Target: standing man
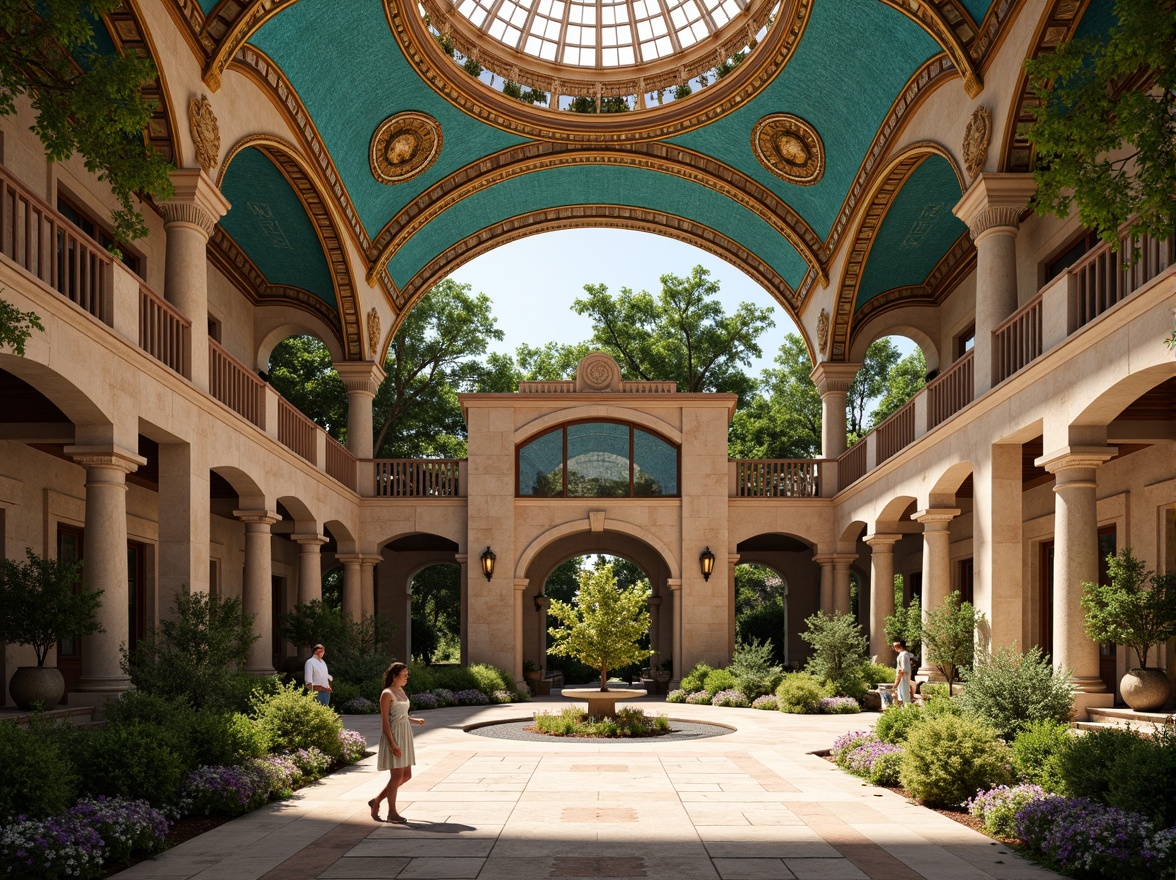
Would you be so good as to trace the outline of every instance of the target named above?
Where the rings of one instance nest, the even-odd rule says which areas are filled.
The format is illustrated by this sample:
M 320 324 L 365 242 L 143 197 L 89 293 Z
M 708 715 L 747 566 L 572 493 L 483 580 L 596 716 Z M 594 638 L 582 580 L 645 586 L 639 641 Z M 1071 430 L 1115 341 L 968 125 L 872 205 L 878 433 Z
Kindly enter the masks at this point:
M 896 700 L 901 706 L 908 706 L 912 704 L 911 678 L 912 674 L 912 655 L 906 648 L 905 643 L 901 640 L 896 640 L 892 646 L 897 655 L 896 668 L 896 676 L 894 685 Z
M 332 676 L 329 675 L 327 666 L 323 659 L 326 650 L 322 644 L 315 644 L 311 657 L 305 663 L 305 687 L 314 693 L 317 700 L 324 705 L 329 705 L 331 700 L 331 686 Z

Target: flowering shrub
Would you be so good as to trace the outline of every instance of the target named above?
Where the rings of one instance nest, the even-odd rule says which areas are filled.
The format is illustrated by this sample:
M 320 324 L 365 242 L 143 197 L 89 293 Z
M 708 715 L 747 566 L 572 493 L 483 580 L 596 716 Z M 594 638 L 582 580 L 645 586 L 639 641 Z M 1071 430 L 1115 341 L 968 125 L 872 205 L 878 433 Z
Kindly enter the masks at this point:
M 710 703 L 710 696 L 705 690 L 701 690 L 692 693 L 687 696 L 685 700 L 686 703 L 696 705 L 706 705 Z
M 314 781 L 325 775 L 330 768 L 332 761 L 331 757 L 318 749 L 313 747 L 309 749 L 298 749 L 287 754 L 300 771 L 305 781 Z
M 860 713 L 861 709 L 860 705 L 857 700 L 850 697 L 825 697 L 820 699 L 819 704 L 819 712 L 823 714 L 853 714 Z
M 1159 877 L 1176 859 L 1176 829 L 1159 830 L 1143 815 L 1105 806 L 1085 798 L 1046 797 L 1028 802 L 1016 815 L 1016 833 L 1029 851 L 1060 871 L 1071 874 L 1079 873 L 1111 878 Z
M 353 764 L 362 759 L 366 751 L 367 744 L 363 736 L 356 731 L 344 729 L 339 732 L 340 743 L 342 748 L 342 760 L 348 764 Z
M 711 705 L 718 706 L 745 708 L 751 706 L 746 696 L 738 690 L 730 689 L 718 691 L 710 701 Z
M 491 700 L 482 691 L 475 689 L 466 689 L 454 693 L 453 696 L 458 705 L 487 705 Z
M 865 777 L 867 781 L 874 785 L 885 786 L 895 786 L 899 784 L 901 768 L 904 755 L 904 751 L 900 746 L 897 751 L 887 752 L 877 756 Z
M 454 692 L 448 689 L 442 688 L 437 688 L 432 691 L 438 702 L 438 707 L 448 707 L 457 705 L 457 701 Z
M 670 691 L 666 696 L 666 702 L 671 703 L 685 703 L 687 696 L 687 692 L 680 688 Z
M 834 741 L 831 751 L 831 755 L 839 766 L 845 767 L 845 760 L 847 755 L 860 746 L 869 742 L 877 741 L 877 736 L 870 730 L 857 730 L 845 733 Z
M 507 690 L 496 690 L 493 695 L 492 699 L 494 703 L 503 704 L 515 702 L 526 702 L 529 698 L 527 695 L 520 692 L 514 692 Z
M 1038 785 L 1022 784 L 1010 787 L 1002 785 L 991 789 L 978 791 L 975 797 L 969 800 L 966 804 L 969 814 L 982 820 L 984 829 L 989 834 L 1005 838 L 1014 838 L 1017 833 L 1015 820 L 1018 813 L 1028 802 L 1048 797 L 1047 793 Z
M 105 859 L 116 864 L 126 862 L 132 853 L 139 852 L 151 855 L 162 851 L 166 846 L 168 823 L 163 813 L 151 807 L 147 801 L 100 797 L 80 801 L 65 814 L 68 820 L 93 829 L 97 832 L 105 849 Z
M 97 829 L 89 827 L 76 819 L 68 816 L 56 816 L 41 821 L 24 819 L 18 815 L 17 821 L 0 829 L 0 861 L 8 877 L 54 880 L 58 878 L 91 878 L 102 876 L 105 848 Z
M 281 798 L 289 797 L 294 789 L 303 783 L 303 774 L 289 756 L 281 755 L 272 755 L 250 762 L 255 766 L 265 775 L 272 795 Z
M 254 764 L 238 766 L 205 766 L 189 773 L 184 782 L 182 798 L 182 811 L 189 815 L 217 815 L 236 816 L 258 808 L 268 801 L 271 791 L 270 779 L 266 773 Z
M 778 710 L 777 700 L 774 694 L 767 694 L 756 698 L 751 704 L 752 708 L 767 710 Z
M 858 747 L 845 754 L 843 765 L 846 770 L 875 784 L 886 785 L 896 785 L 903 752 L 902 747 L 882 742 L 875 739 L 861 743 Z
M 441 704 L 437 697 L 432 692 L 425 692 L 417 694 L 410 695 L 410 709 L 425 710 L 438 708 Z
M 376 714 L 379 710 L 378 704 L 364 697 L 352 697 L 340 705 L 339 710 L 342 714 Z

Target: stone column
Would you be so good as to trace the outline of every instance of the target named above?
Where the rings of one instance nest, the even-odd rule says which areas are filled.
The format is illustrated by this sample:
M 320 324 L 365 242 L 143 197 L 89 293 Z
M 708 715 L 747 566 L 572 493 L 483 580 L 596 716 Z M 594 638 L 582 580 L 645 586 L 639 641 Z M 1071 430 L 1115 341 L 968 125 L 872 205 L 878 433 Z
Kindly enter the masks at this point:
M 1083 581 L 1098 582 L 1098 533 L 1096 504 L 1097 468 L 1114 456 L 1117 450 L 1109 447 L 1070 447 L 1040 457 L 1035 463 L 1056 475 L 1054 537 L 1053 658 L 1056 668 L 1072 670 L 1071 684 L 1077 694 L 1102 694 L 1107 690 L 1100 676 L 1099 645 L 1085 635 L 1083 611 L 1080 604 Z
M 992 331 L 1018 308 L 1016 246 L 1020 218 L 1037 187 L 1030 174 L 985 173 L 979 175 L 952 211 L 967 225 L 977 250 L 974 362 L 974 394 L 977 399 L 993 387 L 993 356 Z
M 362 609 L 361 595 L 361 561 L 363 557 L 359 554 L 351 553 L 347 554 L 336 554 L 336 560 L 344 566 L 342 597 L 342 611 L 344 616 L 353 620 L 358 620 Z
M 672 607 L 672 684 L 680 681 L 682 676 L 683 662 L 682 623 L 682 580 L 671 578 L 666 581 L 671 593 Z
M 375 584 L 374 569 L 382 560 L 382 555 L 365 555 L 361 557 L 360 580 L 360 609 L 362 615 L 372 615 L 376 612 L 375 595 Z
M 458 565 L 460 570 L 459 576 L 460 592 L 460 635 L 459 639 L 460 649 L 460 664 L 469 665 L 469 646 L 468 623 L 469 601 L 469 577 L 468 554 L 458 552 L 455 556 L 455 561 Z
M 830 555 L 813 556 L 813 561 L 820 565 L 819 610 L 830 617 L 834 612 L 834 557 Z
M 236 510 L 233 515 L 245 523 L 245 554 L 243 596 L 244 611 L 253 616 L 255 632 L 260 635 L 250 648 L 246 671 L 256 675 L 270 675 L 274 673 L 272 661 L 272 559 L 271 526 L 282 518 L 276 511 L 261 509 L 257 510 Z
M 862 364 L 842 363 L 825 362 L 818 363 L 809 376 L 817 386 L 822 400 L 822 459 L 836 459 L 847 451 L 846 399 L 848 391 Z
M 536 648 L 541 674 L 546 675 L 546 659 L 547 611 L 550 606 L 551 600 L 546 594 L 540 593 L 534 598 L 537 616 L 537 643 Z
M 524 645 L 524 599 L 526 590 L 529 585 L 529 579 L 523 578 L 516 578 L 513 583 L 514 643 L 513 649 L 514 667 L 513 673 L 516 680 L 516 687 L 521 690 L 525 689 L 525 680 L 523 674 Z
M 374 454 L 373 402 L 378 389 L 386 374 L 379 364 L 369 361 L 354 361 L 333 364 L 343 382 L 348 399 L 347 448 L 359 459 L 372 459 Z
M 902 537 L 898 534 L 874 534 L 864 540 L 871 548 L 870 616 L 869 637 L 869 652 L 878 662 L 887 662 L 890 648 L 885 631 L 885 618 L 894 614 L 894 572 L 893 547 Z
M 663 600 L 660 596 L 651 596 L 648 602 L 650 617 L 650 648 L 652 652 L 649 662 L 651 670 L 656 670 L 662 659 L 660 652 L 661 639 L 659 634 L 660 620 L 660 610 Z
M 849 614 L 851 610 L 851 599 L 850 566 L 857 558 L 856 554 L 834 554 L 833 559 L 833 613 Z
M 327 538 L 316 533 L 292 534 L 290 539 L 300 546 L 299 554 L 297 604 L 305 605 L 312 601 L 322 599 L 321 546 L 327 543 Z
M 208 267 L 207 244 L 218 220 L 228 212 L 230 205 L 209 176 L 198 167 L 172 171 L 171 176 L 174 187 L 173 199 L 158 205 L 165 220 L 166 241 L 165 298 L 191 321 L 191 380 L 197 387 L 207 391 L 209 386 L 208 317 Z
M 922 622 L 926 624 L 930 610 L 939 608 L 945 601 L 950 592 L 951 577 L 950 572 L 950 522 L 962 512 L 958 509 L 942 508 L 930 508 L 915 512 L 911 518 L 923 524 L 922 585 L 921 610 Z M 917 674 L 931 680 L 943 680 L 943 675 L 929 662 L 928 653 L 925 646 L 922 655 L 922 664 Z
M 82 638 L 80 678 L 77 687 L 78 692 L 112 694 L 124 691 L 129 687 L 129 681 L 120 668 L 120 648 L 129 643 L 129 612 L 126 504 L 126 475 L 147 463 L 146 459 L 125 449 L 113 446 L 67 446 L 64 452 L 86 469 L 85 528 L 85 554 L 82 575 L 85 588 L 90 591 L 103 590 L 97 618 L 105 631 Z

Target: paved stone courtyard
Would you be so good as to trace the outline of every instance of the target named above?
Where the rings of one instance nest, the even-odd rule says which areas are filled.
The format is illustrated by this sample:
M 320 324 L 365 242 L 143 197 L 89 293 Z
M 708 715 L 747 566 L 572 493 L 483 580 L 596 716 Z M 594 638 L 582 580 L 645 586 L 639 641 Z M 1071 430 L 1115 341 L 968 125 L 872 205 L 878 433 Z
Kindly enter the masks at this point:
M 686 743 L 561 741 L 540 744 L 473 737 L 461 729 L 470 724 L 527 717 L 537 709 L 556 709 L 565 702 L 555 696 L 524 705 L 440 709 L 421 713 L 428 721 L 416 734 L 417 774 L 402 791 L 398 806 L 409 821 L 407 827 L 373 822 L 366 803 L 383 785 L 388 775 L 375 769 L 375 755 L 276 804 L 233 821 L 116 876 L 122 878 L 198 878 L 210 880 L 360 880 L 365 877 L 410 880 L 529 880 L 541 878 L 646 878 L 658 880 L 852 880 L 859 878 L 971 880 L 1056 877 L 980 834 L 886 790 L 865 785 L 809 752 L 829 747 L 839 733 L 870 726 L 877 716 L 791 716 L 773 712 L 662 704 L 652 699 L 638 701 L 673 718 L 721 723 L 736 728 L 728 736 Z M 379 736 L 378 716 L 350 716 L 345 720 L 375 746 Z

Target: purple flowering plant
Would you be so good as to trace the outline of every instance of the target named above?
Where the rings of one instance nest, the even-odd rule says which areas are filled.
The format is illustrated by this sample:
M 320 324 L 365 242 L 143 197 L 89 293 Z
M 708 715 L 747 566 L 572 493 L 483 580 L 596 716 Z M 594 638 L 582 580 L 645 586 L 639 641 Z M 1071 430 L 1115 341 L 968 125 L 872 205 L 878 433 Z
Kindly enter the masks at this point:
M 694 705 L 709 705 L 711 697 L 709 693 L 704 690 L 700 690 L 689 694 L 686 698 L 685 702 Z
M 424 692 L 411 695 L 410 700 L 410 708 L 417 710 L 426 710 L 438 708 L 441 704 L 437 697 L 432 692 Z
M 1022 784 L 1013 786 L 1002 785 L 986 790 L 979 790 L 975 797 L 966 802 L 965 806 L 971 816 L 981 819 L 985 831 L 994 836 L 1005 838 L 1013 838 L 1017 836 L 1016 817 L 1019 811 L 1029 802 L 1042 799 L 1050 796 L 1039 785 Z
M 832 756 L 838 765 L 844 767 L 845 759 L 849 752 L 868 742 L 878 741 L 878 738 L 874 732 L 869 730 L 854 730 L 840 736 L 834 741 L 831 751 Z
M 666 702 L 671 703 L 684 703 L 688 695 L 686 691 L 680 688 L 670 691 L 666 696 Z
M 341 729 L 339 733 L 339 738 L 342 749 L 342 758 L 345 763 L 350 764 L 356 763 L 363 758 L 367 748 L 367 742 L 357 730 Z
M 768 710 L 778 710 L 778 703 L 774 694 L 766 694 L 756 698 L 750 706 L 755 709 Z
M 710 701 L 711 705 L 717 706 L 745 708 L 751 706 L 747 698 L 742 692 L 732 689 L 727 689 L 717 692 Z
M 187 815 L 216 815 L 237 816 L 258 808 L 269 800 L 271 789 L 267 774 L 255 765 L 236 766 L 205 766 L 189 773 L 184 782 L 182 794 L 183 810 Z
M 104 860 L 118 864 L 125 862 L 135 853 L 153 855 L 165 849 L 169 824 L 163 813 L 150 805 L 147 801 L 100 797 L 81 800 L 66 812 L 65 817 L 98 832 L 106 851 Z
M 102 875 L 106 849 L 97 829 L 90 827 L 71 816 L 56 816 L 43 820 L 30 820 L 18 815 L 15 822 L 0 828 L 0 862 L 9 878 L 44 878 L 50 880 L 61 878 L 94 878 Z
M 458 705 L 487 705 L 491 700 L 482 691 L 475 689 L 466 689 L 453 693 L 453 697 Z
M 312 746 L 308 749 L 298 749 L 287 753 L 304 777 L 304 783 L 316 780 L 327 774 L 332 764 L 332 759 L 318 748 Z
M 342 714 L 376 714 L 379 710 L 378 704 L 364 697 L 358 696 L 347 700 L 340 705 L 339 709 Z
M 285 755 L 270 755 L 250 762 L 255 766 L 266 776 L 272 795 L 279 798 L 286 798 L 305 781 L 302 773 L 290 757 Z
M 860 705 L 857 700 L 850 697 L 825 697 L 820 699 L 819 704 L 819 712 L 823 714 L 853 714 L 860 713 L 861 709 Z

